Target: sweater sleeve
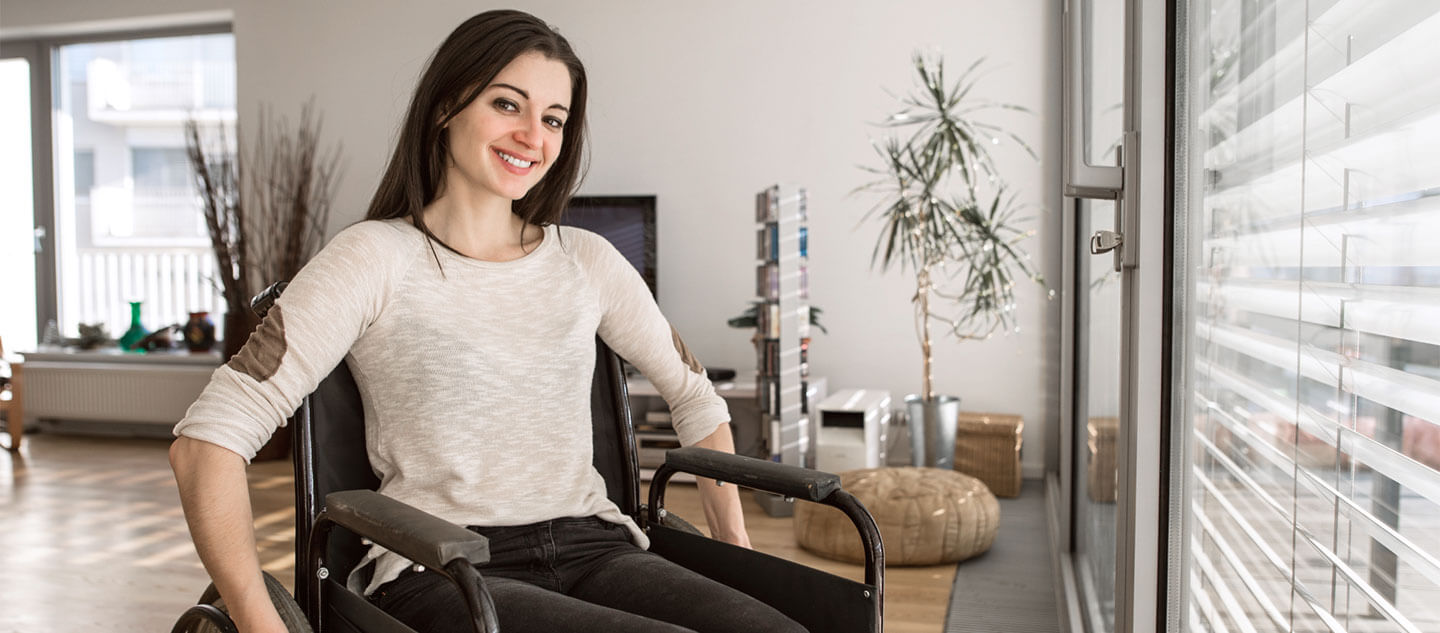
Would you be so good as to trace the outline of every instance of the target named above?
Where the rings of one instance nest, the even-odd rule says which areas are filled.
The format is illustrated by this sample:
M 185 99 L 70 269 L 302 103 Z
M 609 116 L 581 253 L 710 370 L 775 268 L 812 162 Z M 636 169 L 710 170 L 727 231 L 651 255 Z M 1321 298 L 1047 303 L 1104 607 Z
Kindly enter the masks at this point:
M 599 293 L 602 313 L 597 333 L 617 354 L 637 367 L 651 382 L 669 406 L 677 435 L 682 445 L 690 446 L 710 435 L 719 425 L 731 421 L 727 405 L 716 393 L 701 364 L 688 349 L 678 333 L 666 320 L 637 270 L 606 239 L 593 233 L 576 231 L 576 242 L 582 242 L 588 261 L 589 277 Z
M 381 222 L 361 222 L 340 232 L 293 279 L 238 354 L 214 372 L 208 385 L 174 430 L 175 434 L 216 444 L 242 456 L 248 463 L 278 427 L 284 426 L 303 398 L 343 359 L 354 342 L 378 316 L 383 307 L 395 266 L 384 263 L 399 261 L 404 249 L 397 244 L 398 230 Z

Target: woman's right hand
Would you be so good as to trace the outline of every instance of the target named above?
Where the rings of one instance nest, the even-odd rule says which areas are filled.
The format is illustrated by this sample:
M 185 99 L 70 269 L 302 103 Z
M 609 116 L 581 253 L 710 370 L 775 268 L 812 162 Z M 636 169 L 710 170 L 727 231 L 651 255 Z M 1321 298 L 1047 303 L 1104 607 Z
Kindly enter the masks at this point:
M 289 633 L 288 629 L 275 608 L 269 601 L 268 596 L 263 603 L 244 610 L 231 610 L 230 614 L 240 633 Z

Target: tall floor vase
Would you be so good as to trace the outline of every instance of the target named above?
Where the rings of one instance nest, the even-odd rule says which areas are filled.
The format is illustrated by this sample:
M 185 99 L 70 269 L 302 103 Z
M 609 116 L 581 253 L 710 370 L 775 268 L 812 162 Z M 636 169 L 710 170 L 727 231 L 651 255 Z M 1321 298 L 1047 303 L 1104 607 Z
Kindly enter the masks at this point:
M 238 354 L 260 323 L 260 318 L 246 307 L 238 310 L 230 310 L 225 313 L 223 319 L 224 338 L 223 343 L 223 358 L 227 363 L 234 355 Z M 291 448 L 291 426 L 288 425 L 277 430 L 255 456 L 252 461 L 270 461 L 288 458 Z

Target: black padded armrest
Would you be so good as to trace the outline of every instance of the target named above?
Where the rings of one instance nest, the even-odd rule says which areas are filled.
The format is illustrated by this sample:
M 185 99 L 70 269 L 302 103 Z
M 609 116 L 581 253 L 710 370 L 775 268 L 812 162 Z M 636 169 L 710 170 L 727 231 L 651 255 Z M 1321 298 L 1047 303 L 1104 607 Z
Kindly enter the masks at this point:
M 666 464 L 676 470 L 790 497 L 816 502 L 823 500 L 841 487 L 839 476 L 830 473 L 692 446 L 666 451 Z
M 477 565 L 489 561 L 488 541 L 481 535 L 401 502 L 369 490 L 351 490 L 331 493 L 326 496 L 326 516 L 336 523 L 362 536 L 423 566 L 440 569 L 452 561 L 463 558 Z

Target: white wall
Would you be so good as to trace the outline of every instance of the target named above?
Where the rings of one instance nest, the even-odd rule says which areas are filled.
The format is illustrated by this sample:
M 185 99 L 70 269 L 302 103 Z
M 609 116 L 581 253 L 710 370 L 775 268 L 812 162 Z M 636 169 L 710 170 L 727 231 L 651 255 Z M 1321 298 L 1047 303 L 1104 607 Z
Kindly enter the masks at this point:
M 824 309 L 829 335 L 817 335 L 811 349 L 812 374 L 828 377 L 830 388 L 883 387 L 899 397 L 919 389 L 921 366 L 910 304 L 914 277 L 871 271 L 868 260 L 880 226 L 858 224 L 875 199 L 847 193 L 868 179 L 858 166 L 877 164 L 868 140 L 883 133 L 872 124 L 896 107 L 886 90 L 899 95 L 912 87 L 911 53 L 918 48 L 943 52 L 953 75 L 982 55 L 991 69 L 977 96 L 1025 105 L 1035 112 L 994 118 L 1029 141 L 1041 156 L 1040 163 L 1002 147 L 997 158 L 1012 187 L 1036 210 L 1038 235 L 1027 245 L 1049 280 L 1059 280 L 1059 0 L 850 2 L 741 0 L 709 2 L 527 0 L 512 3 L 559 26 L 586 63 L 591 81 L 591 164 L 585 194 L 656 194 L 659 202 L 659 290 L 662 308 L 704 364 L 749 369 L 755 365 L 748 332 L 726 328 L 724 321 L 744 309 L 753 292 L 753 194 L 774 181 L 794 182 L 810 190 L 811 301 Z M 241 126 L 253 119 L 261 102 L 294 114 L 306 95 L 315 95 L 329 139 L 343 141 L 347 166 L 330 231 L 361 218 L 417 76 L 430 52 L 457 23 L 490 4 L 444 0 L 360 1 L 119 0 L 59 3 L 46 0 L 7 0 L 0 32 L 11 37 L 69 23 L 212 10 L 231 11 L 236 35 Z M 976 344 L 939 340 L 935 362 L 936 391 L 962 396 L 964 409 L 1020 413 L 1027 419 L 1025 462 L 1030 475 L 1041 471 L 1049 427 L 1057 423 L 1058 301 L 1048 301 L 1039 287 L 1022 288 L 1020 334 Z

